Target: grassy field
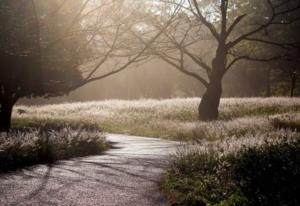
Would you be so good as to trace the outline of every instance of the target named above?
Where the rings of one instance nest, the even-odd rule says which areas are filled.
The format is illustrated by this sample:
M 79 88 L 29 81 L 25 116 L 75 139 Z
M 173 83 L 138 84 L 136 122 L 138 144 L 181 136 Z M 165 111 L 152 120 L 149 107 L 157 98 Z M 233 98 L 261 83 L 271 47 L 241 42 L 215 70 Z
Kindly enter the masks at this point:
M 146 100 L 128 101 L 114 100 L 95 102 L 73 103 L 39 106 L 16 106 L 13 113 L 13 126 L 18 127 L 31 125 L 56 124 L 67 122 L 75 128 L 81 125 L 96 125 L 106 132 L 119 133 L 179 140 L 217 140 L 230 137 L 236 137 L 271 136 L 273 137 L 282 136 L 282 127 L 286 122 L 285 128 L 292 137 L 293 135 L 293 129 L 289 129 L 288 125 L 293 122 L 300 121 L 300 98 L 236 98 L 222 99 L 220 107 L 220 120 L 212 122 L 200 122 L 197 118 L 197 109 L 200 99 L 196 98 L 182 99 L 155 100 Z

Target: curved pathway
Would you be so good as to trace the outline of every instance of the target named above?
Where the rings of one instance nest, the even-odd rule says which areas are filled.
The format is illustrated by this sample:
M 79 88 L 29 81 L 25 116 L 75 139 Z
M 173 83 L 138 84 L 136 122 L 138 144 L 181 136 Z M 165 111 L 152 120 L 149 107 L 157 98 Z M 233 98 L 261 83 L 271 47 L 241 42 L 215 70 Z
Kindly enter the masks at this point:
M 0 206 L 16 205 L 25 206 L 46 205 L 73 206 L 77 205 L 84 206 L 156 206 L 165 205 L 165 200 L 159 190 L 159 183 L 167 166 L 169 157 L 172 153 L 176 152 L 179 143 L 165 140 L 149 138 L 110 134 L 106 136 L 109 141 L 116 142 L 115 148 L 107 151 L 104 155 L 73 159 L 66 161 L 61 161 L 52 165 L 40 165 L 9 174 L 0 176 Z

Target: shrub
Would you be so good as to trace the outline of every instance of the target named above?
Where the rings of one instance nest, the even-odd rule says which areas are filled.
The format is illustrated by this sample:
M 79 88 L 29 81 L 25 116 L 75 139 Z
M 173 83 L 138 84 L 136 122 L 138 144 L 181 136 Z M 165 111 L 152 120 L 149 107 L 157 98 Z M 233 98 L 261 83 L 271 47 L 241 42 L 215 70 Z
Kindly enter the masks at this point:
M 169 200 L 171 205 L 181 206 L 203 206 L 259 206 L 280 205 L 295 206 L 300 205 L 300 140 L 283 140 L 279 142 L 267 143 L 263 145 L 250 147 L 245 147 L 241 150 L 224 155 L 223 153 L 215 150 L 208 150 L 200 152 L 192 152 L 185 154 L 178 155 L 174 161 L 162 185 L 163 189 Z
M 194 206 L 199 206 L 214 205 L 221 202 L 223 200 L 230 199 L 239 195 L 236 186 L 231 181 L 229 170 L 230 165 L 214 151 L 210 149 L 210 151 L 201 153 L 195 152 L 180 156 L 174 161 L 163 183 L 163 187 L 166 194 L 170 201 L 171 205 Z
M 285 141 L 274 145 L 268 143 L 265 145 L 260 147 L 244 149 L 241 153 L 236 155 L 233 159 L 232 167 L 233 175 L 233 179 L 244 195 L 249 201 L 249 205 L 253 206 L 262 205 L 300 205 L 300 141 L 291 142 Z
M 102 134 L 98 131 L 92 131 L 85 129 L 72 129 L 67 127 L 55 130 L 38 128 L 38 129 L 31 128 L 17 129 L 14 130 L 9 133 L 0 133 L 0 172 L 5 172 L 22 167 L 40 163 L 50 163 L 58 160 L 91 155 L 97 155 L 104 151 L 108 146 Z

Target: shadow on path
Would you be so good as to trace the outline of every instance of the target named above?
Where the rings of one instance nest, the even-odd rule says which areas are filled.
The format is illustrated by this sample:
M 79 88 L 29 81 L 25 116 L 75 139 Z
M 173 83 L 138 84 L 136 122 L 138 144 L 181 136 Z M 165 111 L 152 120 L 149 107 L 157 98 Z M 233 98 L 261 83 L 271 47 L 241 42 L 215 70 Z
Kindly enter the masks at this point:
M 110 150 L 101 156 L 93 156 L 65 161 L 61 161 L 51 165 L 40 165 L 14 173 L 0 176 L 0 205 L 7 206 L 28 205 L 32 206 L 37 205 L 81 205 L 87 206 L 91 205 L 116 206 L 128 205 L 133 206 L 157 206 L 164 205 L 165 202 L 163 197 L 160 193 L 158 183 L 167 167 L 169 155 L 175 152 L 179 144 L 174 142 L 156 139 L 121 135 L 108 135 L 108 141 L 117 142 L 114 149 Z

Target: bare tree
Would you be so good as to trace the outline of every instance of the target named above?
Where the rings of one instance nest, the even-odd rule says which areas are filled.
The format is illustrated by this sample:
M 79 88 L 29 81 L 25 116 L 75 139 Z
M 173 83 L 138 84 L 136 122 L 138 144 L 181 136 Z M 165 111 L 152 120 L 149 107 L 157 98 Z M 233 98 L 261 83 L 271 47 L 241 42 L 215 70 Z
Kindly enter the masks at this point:
M 262 0 L 258 1 L 240 0 L 222 0 L 218 1 L 206 0 L 186 0 L 182 3 L 175 0 L 162 0 L 165 4 L 171 7 L 180 6 L 181 10 L 173 22 L 159 39 L 156 44 L 151 46 L 151 51 L 156 55 L 180 71 L 198 80 L 206 87 L 206 91 L 203 96 L 199 108 L 199 116 L 200 120 L 214 120 L 218 118 L 218 109 L 222 92 L 222 80 L 227 71 L 231 69 L 235 64 L 242 60 L 249 60 L 266 62 L 282 58 L 282 49 L 277 53 L 268 53 L 261 49 L 257 53 L 257 47 L 263 48 L 267 45 L 270 47 L 289 48 L 299 44 L 295 38 L 292 42 L 287 42 L 277 39 L 270 38 L 269 31 L 275 31 L 284 29 L 284 27 L 296 23 L 300 18 L 298 15 L 300 4 L 300 0 Z M 155 16 L 149 21 L 152 26 L 160 30 L 163 19 Z M 287 15 L 294 17 L 292 18 L 282 18 Z M 159 15 L 163 15 L 163 10 Z
M 171 24 L 173 19 L 178 11 L 179 6 L 175 7 L 168 19 L 159 30 L 143 32 L 146 29 L 144 23 L 143 19 L 147 17 L 148 13 L 151 8 L 146 9 L 141 7 L 146 5 L 136 0 L 114 0 L 98 1 L 86 0 L 84 7 L 81 8 L 80 13 L 72 23 L 82 19 L 84 25 L 81 31 L 72 31 L 71 27 L 66 31 L 61 39 L 68 38 L 68 34 L 81 33 L 87 36 L 86 40 L 80 49 L 89 48 L 90 55 L 88 60 L 78 65 L 83 75 L 83 79 L 75 84 L 69 87 L 69 91 L 71 91 L 92 82 L 100 80 L 120 72 L 132 65 L 138 63 L 145 61 L 151 57 L 147 51 L 147 50 L 162 34 L 167 27 Z M 138 38 L 131 32 L 134 31 L 139 34 Z M 54 43 L 59 45 L 60 39 Z M 144 44 L 141 44 L 140 39 L 143 39 Z M 151 3 L 147 6 L 154 6 Z M 139 12 L 143 9 L 144 13 Z
M 1 61 L 0 80 L 0 131 L 8 131 L 11 126 L 11 119 L 12 109 L 19 98 L 41 96 L 48 97 L 66 94 L 93 81 L 97 81 L 122 71 L 132 65 L 148 59 L 149 55 L 146 51 L 155 40 L 159 37 L 172 21 L 178 9 L 174 9 L 170 19 L 166 21 L 161 30 L 144 33 L 140 32 L 144 26 L 140 19 L 145 18 L 137 11 L 142 9 L 139 1 L 131 0 L 105 0 L 101 1 L 85 0 L 68 0 L 44 1 L 26 0 L 22 1 L 14 0 L 2 0 L 0 4 L 0 23 L 3 30 L 0 35 L 0 57 Z M 141 35 L 138 40 L 131 31 L 139 31 Z M 145 44 L 139 43 L 142 38 Z

